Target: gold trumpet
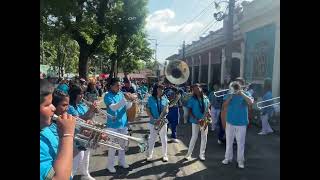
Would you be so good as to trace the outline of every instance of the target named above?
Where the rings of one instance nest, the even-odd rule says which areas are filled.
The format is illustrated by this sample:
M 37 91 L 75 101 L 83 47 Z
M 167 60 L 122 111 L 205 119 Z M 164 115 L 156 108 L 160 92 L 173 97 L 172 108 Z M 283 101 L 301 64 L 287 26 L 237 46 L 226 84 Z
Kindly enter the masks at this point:
M 76 118 L 76 127 L 75 140 L 80 143 L 80 144 L 86 148 L 96 149 L 99 145 L 103 145 L 109 147 L 114 148 L 118 150 L 125 150 L 126 147 L 122 145 L 118 141 L 118 139 L 126 141 L 126 142 L 131 141 L 138 143 L 139 148 L 140 152 L 144 152 L 147 148 L 147 146 L 146 139 L 138 138 L 126 135 L 108 130 L 104 129 L 105 125 L 101 123 L 93 122 L 93 125 L 86 123 L 86 121 L 78 117 L 74 117 Z M 89 136 L 83 135 L 83 130 L 88 130 L 90 131 Z M 54 121 L 56 121 L 58 117 L 57 115 L 54 115 L 52 119 Z M 102 139 L 102 134 L 106 134 L 107 136 L 106 138 Z M 113 137 L 112 140 L 109 136 Z M 123 144 L 127 144 L 129 143 L 125 143 Z

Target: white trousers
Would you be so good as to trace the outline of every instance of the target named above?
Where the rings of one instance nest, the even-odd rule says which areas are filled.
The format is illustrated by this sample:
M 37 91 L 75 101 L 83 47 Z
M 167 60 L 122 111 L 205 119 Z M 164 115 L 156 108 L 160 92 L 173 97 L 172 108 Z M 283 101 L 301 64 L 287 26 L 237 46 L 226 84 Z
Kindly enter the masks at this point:
M 261 116 L 262 128 L 261 132 L 266 133 L 272 133 L 273 131 L 268 121 L 269 119 L 269 115 L 267 114 L 265 115 L 263 115 Z
M 218 123 L 219 113 L 220 113 L 220 109 L 211 108 L 210 115 L 211 113 L 212 121 L 211 126 L 211 130 L 215 130 L 216 127 Z
M 188 112 L 189 114 L 188 109 L 186 106 L 183 106 L 183 115 L 184 123 L 187 123 L 188 121 Z
M 116 149 L 112 148 L 109 147 L 108 150 L 108 168 L 114 167 L 115 165 L 115 157 Z M 125 150 L 118 150 L 118 161 L 119 165 L 124 165 L 126 164 L 125 157 Z M 111 128 L 107 128 L 107 130 L 113 131 L 118 133 L 125 134 L 125 135 L 128 134 L 128 128 L 121 128 L 117 129 Z M 118 139 L 115 141 L 119 142 L 120 146 L 123 147 L 125 146 L 126 141 L 121 139 Z M 111 137 L 110 135 L 110 140 L 113 141 L 114 141 L 114 137 Z
M 154 147 L 155 143 L 156 140 L 158 135 L 156 130 L 154 129 L 154 125 L 149 123 L 148 126 L 149 124 L 150 133 L 148 141 L 148 156 L 153 156 Z M 167 124 L 165 124 L 161 129 L 159 132 L 160 139 L 162 144 L 162 153 L 163 157 L 167 157 Z
M 90 150 L 88 149 L 85 151 L 81 151 L 74 157 L 73 162 L 73 167 L 72 174 L 73 176 L 76 175 L 78 171 L 79 173 L 77 174 L 83 175 L 89 176 L 89 168 Z
M 234 138 L 236 138 L 237 144 L 237 161 L 244 161 L 244 154 L 245 142 L 246 130 L 247 126 L 236 126 L 232 125 L 227 122 L 226 125 L 226 146 L 225 159 L 232 160 L 233 158 L 233 146 Z
M 189 145 L 187 156 L 191 156 L 196 142 L 198 137 L 199 129 L 200 131 L 200 126 L 197 124 L 192 123 L 192 136 Z M 199 156 L 203 156 L 204 158 L 206 146 L 207 141 L 208 127 L 207 127 L 205 131 L 201 131 L 201 137 L 200 152 Z

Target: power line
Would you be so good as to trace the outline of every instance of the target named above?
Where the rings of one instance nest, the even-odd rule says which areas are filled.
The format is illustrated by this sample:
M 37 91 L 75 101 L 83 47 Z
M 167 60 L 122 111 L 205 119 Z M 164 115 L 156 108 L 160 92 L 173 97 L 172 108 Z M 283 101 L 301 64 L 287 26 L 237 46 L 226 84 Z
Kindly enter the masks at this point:
M 186 24 L 186 20 L 183 24 L 184 24 L 180 29 L 179 27 L 178 31 L 173 34 L 172 34 L 169 36 L 165 38 L 168 39 L 172 40 L 171 37 L 177 33 L 181 32 L 187 25 L 193 22 L 197 19 L 202 16 L 208 12 L 211 12 L 209 11 L 208 11 L 213 3 L 214 3 L 214 1 L 212 2 L 206 7 L 196 16 L 193 18 L 187 23 Z M 176 36 L 172 37 L 174 38 L 178 37 Z
M 178 32 L 182 31 L 186 26 L 186 25 L 191 23 L 198 18 L 208 11 L 211 6 L 214 2 L 214 1 L 211 3 L 204 9 L 195 17 L 192 19 L 187 23 L 185 23 L 183 27 L 178 30 Z

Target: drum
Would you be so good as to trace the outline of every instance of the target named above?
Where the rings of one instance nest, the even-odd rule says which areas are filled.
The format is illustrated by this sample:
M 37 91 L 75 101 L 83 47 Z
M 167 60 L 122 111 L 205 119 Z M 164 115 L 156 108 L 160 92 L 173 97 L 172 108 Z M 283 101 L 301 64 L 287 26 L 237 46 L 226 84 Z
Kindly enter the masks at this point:
M 127 110 L 127 117 L 129 122 L 133 122 L 137 116 L 139 111 L 139 107 L 137 102 L 133 102 L 131 107 Z

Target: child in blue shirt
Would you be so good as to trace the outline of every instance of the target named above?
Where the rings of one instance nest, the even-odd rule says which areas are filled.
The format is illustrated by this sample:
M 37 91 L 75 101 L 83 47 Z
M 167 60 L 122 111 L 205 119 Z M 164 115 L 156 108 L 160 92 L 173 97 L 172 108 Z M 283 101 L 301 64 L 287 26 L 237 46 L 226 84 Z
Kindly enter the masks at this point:
M 57 123 L 59 130 L 54 130 L 50 129 L 51 119 L 54 113 L 55 108 L 52 104 L 52 94 L 54 89 L 53 85 L 46 80 L 41 79 L 40 82 L 40 180 L 49 179 L 71 179 L 72 164 L 73 154 L 73 137 L 75 126 L 75 120 L 72 116 L 65 114 L 58 118 Z M 57 135 L 53 132 L 59 132 L 59 139 L 55 136 Z

